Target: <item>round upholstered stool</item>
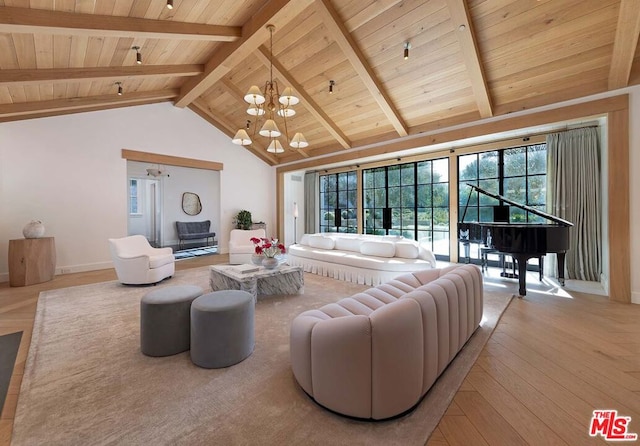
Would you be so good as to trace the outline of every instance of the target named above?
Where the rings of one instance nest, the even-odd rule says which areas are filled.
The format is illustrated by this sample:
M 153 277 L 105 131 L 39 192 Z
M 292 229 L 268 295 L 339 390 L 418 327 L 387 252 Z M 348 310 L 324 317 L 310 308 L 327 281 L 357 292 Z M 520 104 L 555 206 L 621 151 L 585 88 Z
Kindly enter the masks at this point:
M 190 309 L 192 301 L 204 293 L 201 287 L 190 285 L 180 285 L 161 288 L 148 293 L 142 299 L 140 305 L 140 318 L 141 352 L 149 356 L 167 356 L 190 350 Z
M 191 307 L 191 359 L 194 364 L 206 368 L 220 368 L 227 367 L 242 361 L 250 355 L 254 348 L 254 314 L 255 308 L 252 295 L 244 291 L 236 290 L 225 290 L 205 294 L 194 300 Z

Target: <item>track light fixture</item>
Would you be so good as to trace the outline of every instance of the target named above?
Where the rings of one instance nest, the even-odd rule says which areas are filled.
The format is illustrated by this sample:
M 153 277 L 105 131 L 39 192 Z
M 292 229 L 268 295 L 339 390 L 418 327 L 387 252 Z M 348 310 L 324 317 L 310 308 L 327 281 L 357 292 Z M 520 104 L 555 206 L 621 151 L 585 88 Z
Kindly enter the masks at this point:
M 132 49 L 136 51 L 136 63 L 138 64 L 142 64 L 142 56 L 140 52 L 140 47 L 138 46 L 133 46 Z
M 173 10 L 173 0 L 167 0 L 166 8 L 171 10 L 172 8 Z
M 118 81 L 119 82 L 115 82 L 115 86 L 116 84 L 118 87 L 117 93 L 120 97 L 121 96 L 123 95 L 123 91 L 122 82 Z
M 406 61 L 409 57 L 409 49 L 411 48 L 411 44 L 409 42 L 405 42 L 404 47 L 404 58 Z
M 334 80 L 330 80 L 329 83 L 329 94 L 333 94 L 333 87 L 335 86 L 335 82 Z

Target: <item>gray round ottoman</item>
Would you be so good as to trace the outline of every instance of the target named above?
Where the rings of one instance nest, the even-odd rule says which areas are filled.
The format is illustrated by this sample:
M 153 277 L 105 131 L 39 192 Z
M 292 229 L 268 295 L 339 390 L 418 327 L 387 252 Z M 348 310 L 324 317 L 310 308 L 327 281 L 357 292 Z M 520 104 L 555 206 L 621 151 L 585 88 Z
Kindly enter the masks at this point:
M 227 367 L 242 361 L 250 355 L 254 348 L 254 317 L 255 307 L 252 295 L 244 291 L 236 290 L 225 290 L 204 294 L 193 301 L 191 308 L 191 359 L 194 364 L 204 368 L 220 368 Z
M 190 349 L 190 308 L 193 300 L 202 295 L 203 291 L 201 287 L 190 285 L 180 285 L 161 288 L 148 293 L 143 297 L 140 303 L 140 316 L 141 352 L 149 356 L 170 356 Z

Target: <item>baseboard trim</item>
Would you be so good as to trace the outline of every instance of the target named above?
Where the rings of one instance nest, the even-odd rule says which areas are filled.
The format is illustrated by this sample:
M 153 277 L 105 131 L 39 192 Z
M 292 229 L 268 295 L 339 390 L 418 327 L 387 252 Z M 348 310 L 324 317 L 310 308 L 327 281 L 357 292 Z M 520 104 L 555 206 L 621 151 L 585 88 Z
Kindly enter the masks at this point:
M 114 268 L 112 260 L 105 262 L 100 262 L 88 264 L 74 265 L 56 267 L 55 271 L 55 275 L 59 275 L 76 273 L 107 269 Z
M 87 264 L 64 266 L 60 266 L 55 268 L 54 275 L 59 275 L 76 273 L 107 269 L 114 268 L 112 260 L 105 262 L 100 262 Z M 10 278 L 8 272 L 4 273 L 0 273 L 0 283 L 5 282 L 9 282 Z

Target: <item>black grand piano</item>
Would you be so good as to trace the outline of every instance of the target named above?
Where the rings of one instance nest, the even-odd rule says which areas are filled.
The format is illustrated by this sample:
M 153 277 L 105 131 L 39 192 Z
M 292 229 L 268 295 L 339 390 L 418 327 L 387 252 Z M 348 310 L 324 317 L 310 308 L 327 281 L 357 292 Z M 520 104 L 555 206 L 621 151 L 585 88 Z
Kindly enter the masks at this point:
M 468 231 L 470 240 L 481 238 L 488 247 L 494 249 L 499 253 L 511 255 L 517 262 L 519 281 L 519 297 L 526 296 L 526 272 L 527 262 L 530 258 L 539 257 L 548 253 L 556 253 L 557 257 L 559 282 L 564 286 L 564 264 L 565 254 L 569 247 L 569 229 L 573 223 L 525 205 L 513 201 L 500 195 L 492 193 L 472 184 L 466 184 L 472 188 L 466 203 L 461 221 L 458 226 L 461 231 Z M 552 222 L 548 224 L 538 223 L 509 223 L 507 217 L 506 221 L 482 222 L 464 222 L 466 212 L 471 194 L 475 190 L 485 195 L 517 207 L 542 217 Z M 494 207 L 494 215 L 508 216 L 508 207 L 502 205 Z

